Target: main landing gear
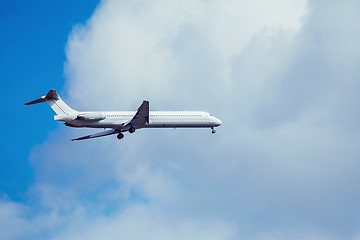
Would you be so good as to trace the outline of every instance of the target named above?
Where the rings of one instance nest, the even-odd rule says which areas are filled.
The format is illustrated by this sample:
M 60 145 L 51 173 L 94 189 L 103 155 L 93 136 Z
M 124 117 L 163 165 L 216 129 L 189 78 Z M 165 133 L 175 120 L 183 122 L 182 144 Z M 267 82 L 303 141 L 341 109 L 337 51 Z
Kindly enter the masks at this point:
M 123 138 L 124 136 L 124 134 L 120 133 L 117 135 L 117 137 L 119 140 Z
M 129 130 L 130 133 L 134 133 L 135 132 L 135 128 L 133 127 L 132 126 Z
M 211 127 L 212 131 L 212 134 L 215 134 L 216 132 L 217 131 L 213 128 L 215 127 Z
M 124 136 L 124 134 L 120 132 L 121 133 L 118 133 L 117 137 L 119 140 L 123 138 Z M 136 129 L 133 127 L 132 126 L 129 130 L 130 133 L 134 133 Z

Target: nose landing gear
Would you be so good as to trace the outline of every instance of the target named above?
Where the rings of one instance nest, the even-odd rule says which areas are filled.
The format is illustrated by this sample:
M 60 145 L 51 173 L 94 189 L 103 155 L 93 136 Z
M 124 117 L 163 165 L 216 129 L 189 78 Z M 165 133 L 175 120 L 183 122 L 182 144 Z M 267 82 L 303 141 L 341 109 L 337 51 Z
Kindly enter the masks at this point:
M 212 134 L 215 134 L 216 132 L 217 131 L 213 128 L 215 127 L 211 127 L 212 131 Z

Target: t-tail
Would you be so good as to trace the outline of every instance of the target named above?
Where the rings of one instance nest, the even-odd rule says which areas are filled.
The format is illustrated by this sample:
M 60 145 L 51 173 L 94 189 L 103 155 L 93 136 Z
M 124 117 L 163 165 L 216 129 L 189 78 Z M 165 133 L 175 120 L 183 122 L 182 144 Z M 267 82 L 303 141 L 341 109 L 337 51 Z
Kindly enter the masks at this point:
M 54 89 L 51 89 L 47 94 L 46 96 L 42 96 L 41 98 L 25 103 L 25 105 L 30 105 L 40 103 L 47 102 L 50 106 L 56 113 L 58 115 L 67 115 L 78 112 L 68 106 L 60 97 Z

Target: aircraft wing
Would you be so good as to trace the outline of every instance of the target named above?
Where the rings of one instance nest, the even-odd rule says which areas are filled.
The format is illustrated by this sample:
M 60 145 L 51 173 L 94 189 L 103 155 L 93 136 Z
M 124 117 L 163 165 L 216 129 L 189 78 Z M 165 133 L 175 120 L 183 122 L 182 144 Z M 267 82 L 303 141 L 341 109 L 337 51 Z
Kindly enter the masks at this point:
M 138 109 L 136 113 L 132 119 L 128 124 L 136 128 L 138 126 L 142 126 L 148 123 L 149 123 L 149 101 L 145 101 L 145 99 Z
M 71 140 L 74 141 L 83 140 L 93 138 L 101 137 L 110 135 L 119 133 L 119 130 L 114 129 L 110 129 L 112 130 L 109 130 L 101 132 L 94 134 L 88 135 L 86 136 L 73 139 Z

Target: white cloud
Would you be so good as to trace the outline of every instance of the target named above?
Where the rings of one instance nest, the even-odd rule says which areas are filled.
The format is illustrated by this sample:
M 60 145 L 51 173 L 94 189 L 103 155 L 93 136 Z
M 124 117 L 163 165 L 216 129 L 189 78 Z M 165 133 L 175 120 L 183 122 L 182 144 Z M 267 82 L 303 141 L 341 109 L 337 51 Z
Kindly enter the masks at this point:
M 199 107 L 209 102 L 210 98 L 198 97 L 219 93 L 222 97 L 231 86 L 232 81 L 229 77 L 229 59 L 243 50 L 250 41 L 254 33 L 267 28 L 276 28 L 294 32 L 300 28 L 300 18 L 306 11 L 305 7 L 306 1 L 288 1 L 278 0 L 271 3 L 267 1 L 229 1 L 225 3 L 220 1 L 159 1 L 148 3 L 134 1 L 125 2 L 111 1 L 103 3 L 95 13 L 86 26 L 79 26 L 71 35 L 67 49 L 68 60 L 67 64 L 68 88 L 73 99 L 83 107 L 93 107 L 95 104 L 86 105 L 86 100 L 90 97 L 103 100 L 107 107 L 118 108 L 134 108 L 142 98 L 154 99 L 160 108 L 163 105 L 175 107 L 170 102 L 178 103 L 178 107 L 195 102 L 203 103 Z M 91 96 L 85 95 L 87 92 L 93 92 Z M 115 103 L 109 106 L 109 102 Z
M 87 220 L 79 225 L 70 227 L 69 229 L 54 239 L 97 239 L 101 238 L 112 239 L 145 239 L 143 238 L 150 239 L 187 239 L 191 238 L 202 239 L 209 239 L 213 240 L 222 239 L 228 239 L 234 233 L 227 226 L 221 223 L 193 222 L 192 220 L 182 221 L 165 219 L 161 216 L 158 216 L 156 212 L 151 211 L 149 207 L 141 208 L 131 208 L 114 217 L 102 218 L 97 218 L 94 220 Z
M 90 130 L 62 129 L 51 134 L 47 143 L 34 149 L 31 160 L 36 171 L 36 183 L 28 197 L 38 196 L 37 202 L 44 212 L 35 214 L 34 219 L 55 219 L 53 224 L 38 220 L 44 225 L 33 236 L 45 232 L 54 239 L 100 238 L 165 239 L 357 239 L 359 220 L 357 213 L 360 194 L 356 185 L 358 181 L 359 134 L 357 106 L 360 101 L 357 92 L 360 74 L 358 67 L 360 53 L 359 38 L 359 15 L 356 1 L 331 2 L 311 1 L 307 10 L 305 1 L 171 1 L 103 1 L 86 25 L 75 27 L 68 41 L 66 66 L 67 86 L 71 105 L 76 109 L 135 109 L 145 98 L 151 101 L 151 108 L 202 110 L 214 112 L 224 123 L 214 137 L 208 130 L 142 130 L 119 141 L 112 137 L 74 143 L 65 140 Z M 1 210 L 17 217 L 11 222 L 25 232 L 33 225 L 17 212 L 24 208 L 7 201 Z M 9 230 L 8 236 L 22 238 Z
M 64 223 L 60 216 L 54 211 L 51 211 L 44 214 L 35 211 L 29 207 L 22 204 L 13 202 L 5 197 L 0 198 L 0 223 L 1 229 L 0 234 L 0 238 L 5 240 L 12 239 L 39 239 L 46 238 L 46 236 L 54 234 L 55 230 Z

